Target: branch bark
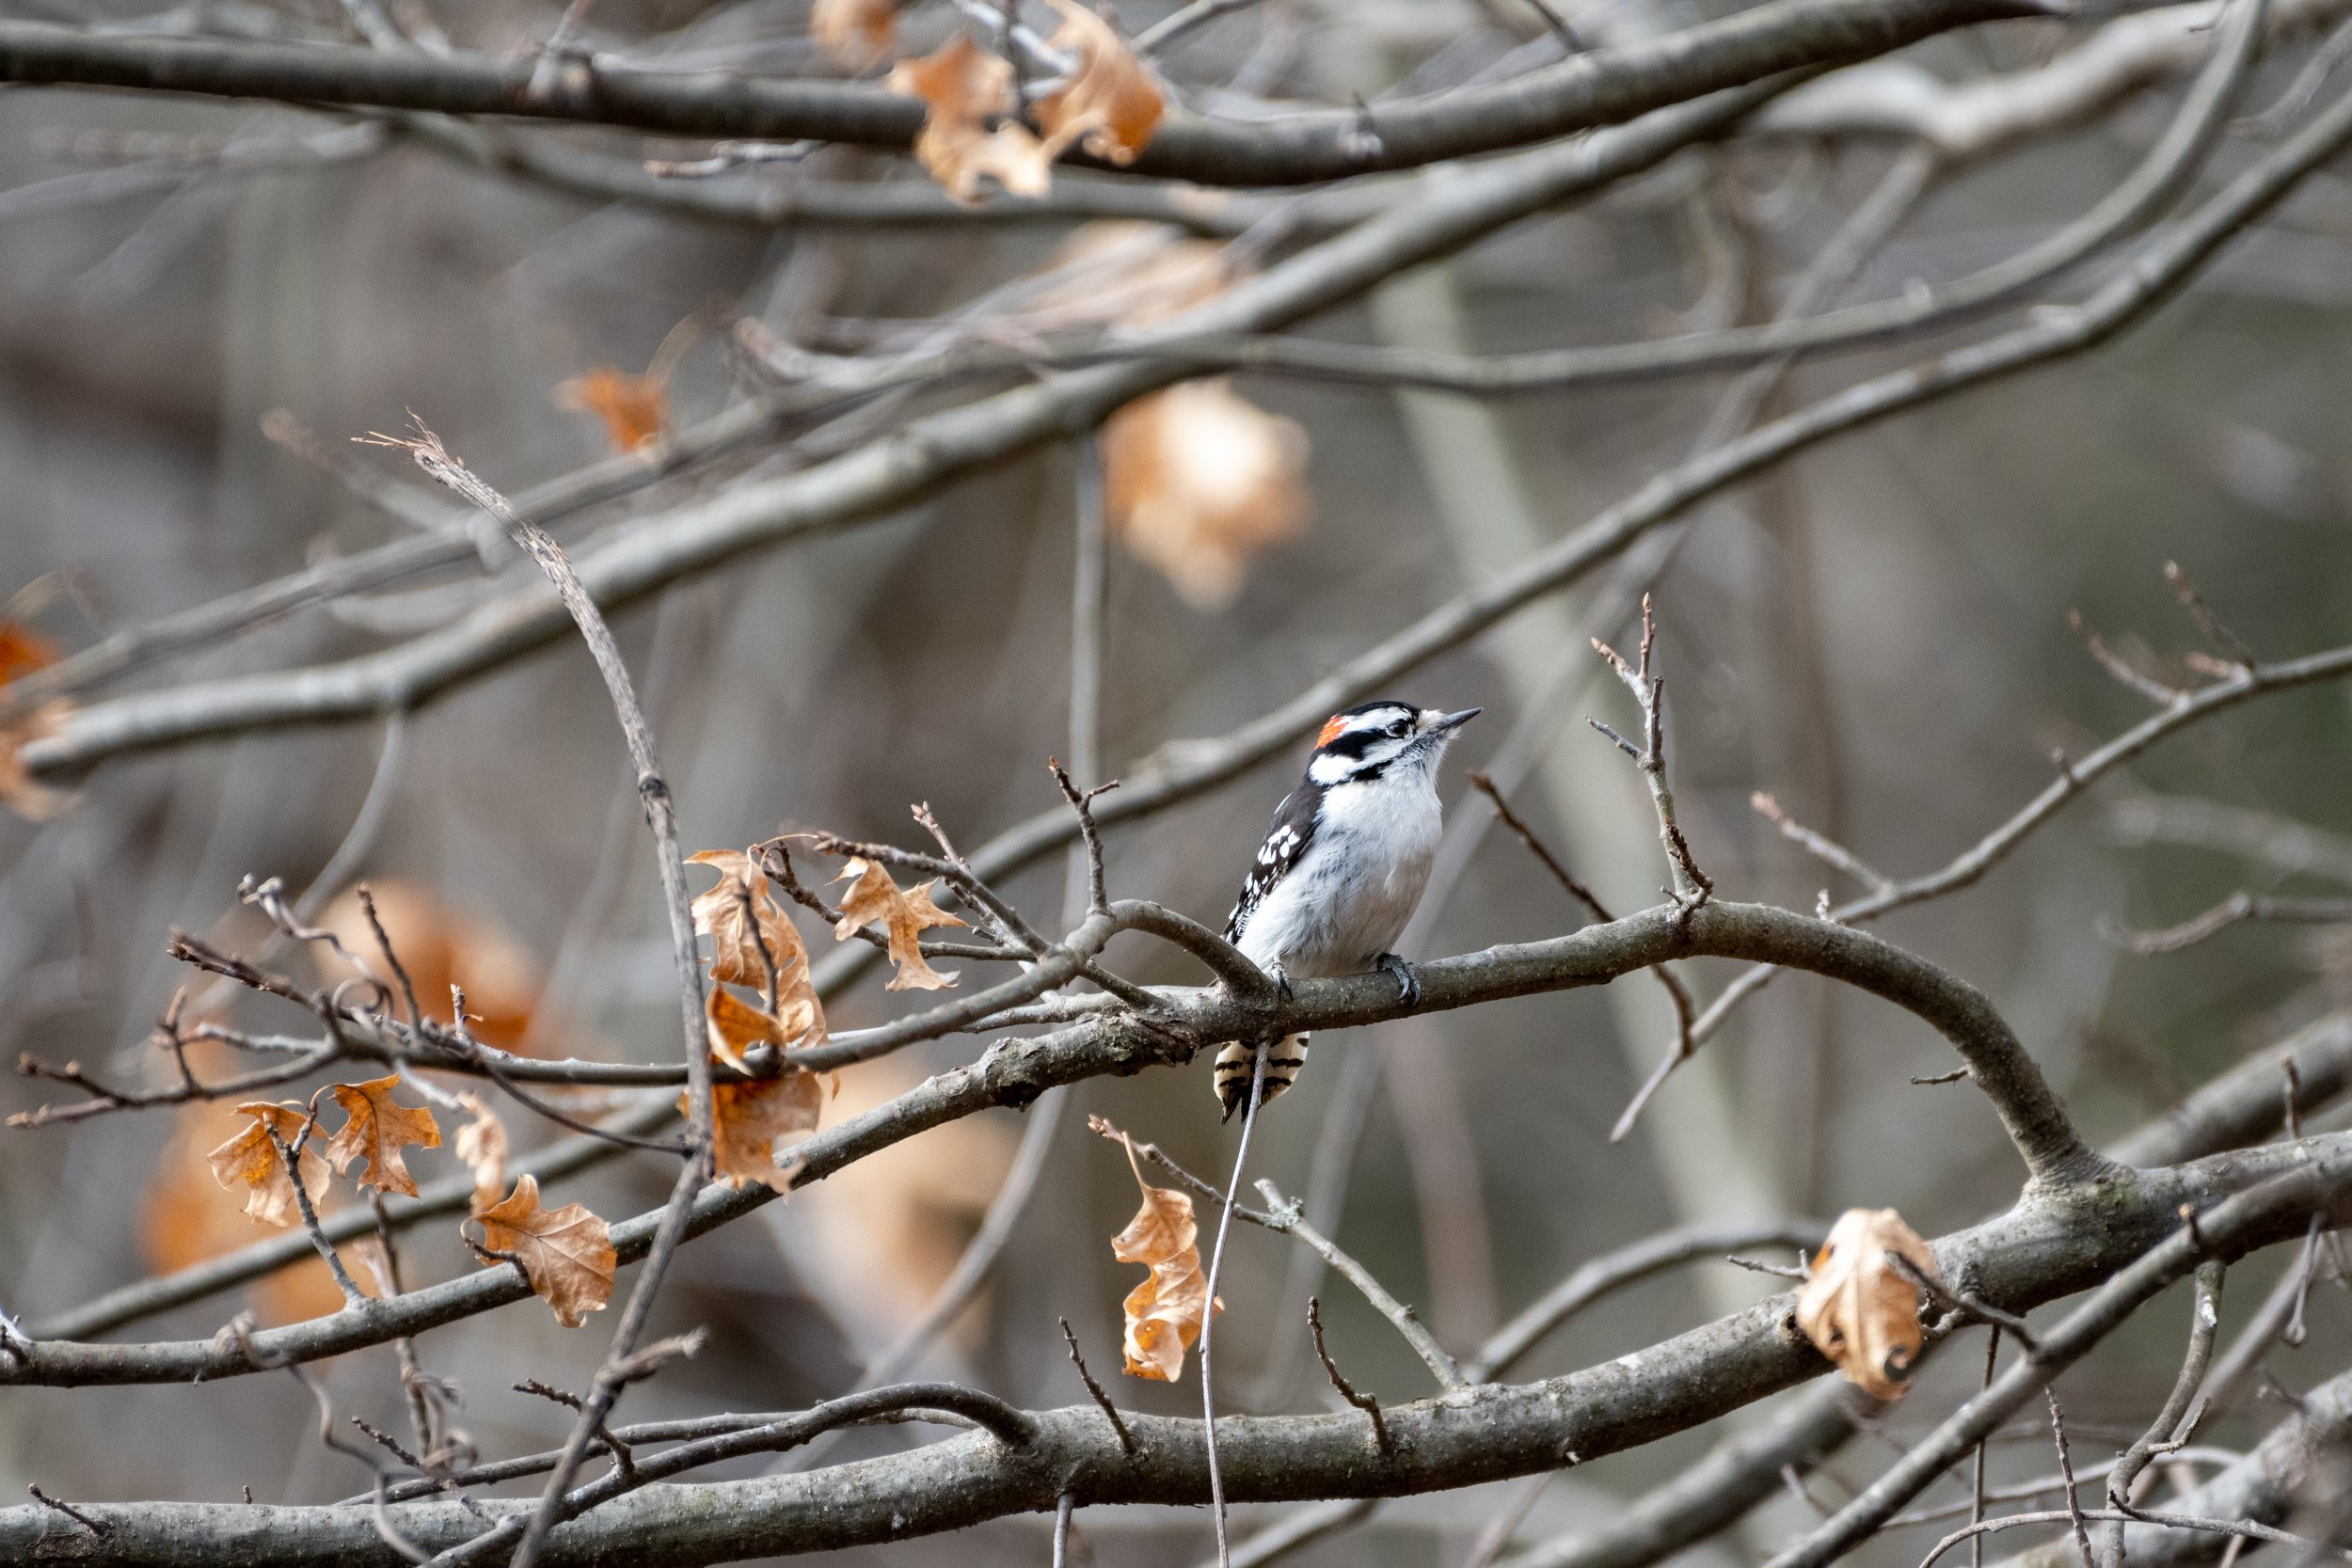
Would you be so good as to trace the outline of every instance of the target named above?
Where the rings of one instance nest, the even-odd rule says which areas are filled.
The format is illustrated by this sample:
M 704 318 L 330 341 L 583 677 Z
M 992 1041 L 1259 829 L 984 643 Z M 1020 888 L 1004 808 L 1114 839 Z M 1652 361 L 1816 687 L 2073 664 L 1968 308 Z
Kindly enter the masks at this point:
M 1497 85 L 1363 109 L 1315 110 L 1245 123 L 1172 111 L 1127 172 L 1225 185 L 1293 185 L 1470 156 L 1627 121 L 1656 109 L 1790 71 L 1850 63 L 1958 27 L 2004 19 L 2063 14 L 2071 7 L 2044 0 L 1770 0 L 1740 13 L 1651 40 L 1593 51 Z M 103 87 L 465 115 L 494 115 L 621 126 L 686 136 L 775 141 L 809 139 L 907 150 L 924 121 L 921 103 L 866 84 L 653 71 L 605 59 L 577 60 L 535 82 L 537 60 L 459 52 L 435 55 L 345 46 L 98 33 L 38 23 L 0 23 L 0 79 L 24 83 Z

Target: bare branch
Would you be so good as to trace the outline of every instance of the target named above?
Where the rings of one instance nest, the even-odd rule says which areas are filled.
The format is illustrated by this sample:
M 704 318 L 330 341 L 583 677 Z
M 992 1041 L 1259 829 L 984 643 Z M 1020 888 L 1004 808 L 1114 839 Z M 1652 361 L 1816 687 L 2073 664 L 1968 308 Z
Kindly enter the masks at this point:
M 1171 113 L 1130 171 L 1228 184 L 1293 184 L 1421 165 L 1558 137 L 1786 71 L 1850 62 L 1961 25 L 2048 11 L 2021 0 L 1777 0 L 1752 10 L 1638 43 L 1594 51 L 1502 85 L 1390 104 L 1361 113 L 1318 109 L 1256 124 Z M 712 139 L 815 140 L 907 150 L 923 121 L 921 103 L 870 86 L 724 75 L 681 75 L 599 59 L 593 70 L 564 71 L 533 91 L 536 60 L 456 52 L 436 56 L 342 46 L 95 33 L 35 23 L 0 24 L 0 79 L 133 87 L 464 115 L 497 115 L 616 125 Z

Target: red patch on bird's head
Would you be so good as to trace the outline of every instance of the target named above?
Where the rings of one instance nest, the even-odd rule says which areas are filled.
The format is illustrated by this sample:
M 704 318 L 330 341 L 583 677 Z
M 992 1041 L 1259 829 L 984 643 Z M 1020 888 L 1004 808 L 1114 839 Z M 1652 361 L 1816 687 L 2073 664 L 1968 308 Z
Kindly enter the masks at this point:
M 1333 715 L 1327 721 L 1318 734 L 1315 744 L 1318 749 L 1329 744 L 1347 730 L 1348 715 Z

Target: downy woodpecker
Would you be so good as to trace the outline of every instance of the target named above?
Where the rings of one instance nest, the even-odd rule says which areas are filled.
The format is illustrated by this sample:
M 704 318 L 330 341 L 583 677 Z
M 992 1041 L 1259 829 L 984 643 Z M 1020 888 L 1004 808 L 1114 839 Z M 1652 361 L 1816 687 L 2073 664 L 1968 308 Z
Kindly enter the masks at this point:
M 1408 966 L 1392 952 L 1422 895 L 1440 837 L 1441 807 L 1435 784 L 1438 765 L 1456 729 L 1482 710 L 1445 712 L 1381 699 L 1330 717 L 1319 734 L 1303 779 L 1280 803 L 1227 924 L 1225 936 L 1287 991 L 1289 980 L 1380 971 L 1393 974 L 1406 998 L 1419 991 Z M 1224 1046 L 1215 1063 L 1215 1087 L 1228 1119 L 1248 1096 L 1257 1042 Z M 1270 1100 L 1292 1085 L 1308 1053 L 1308 1037 L 1296 1034 L 1268 1048 L 1263 1098 Z

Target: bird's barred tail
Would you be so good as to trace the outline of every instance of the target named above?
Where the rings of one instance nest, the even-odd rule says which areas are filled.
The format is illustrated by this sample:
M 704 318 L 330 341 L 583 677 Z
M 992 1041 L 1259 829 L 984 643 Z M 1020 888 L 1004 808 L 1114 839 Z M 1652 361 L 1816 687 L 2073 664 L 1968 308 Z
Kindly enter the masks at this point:
M 1228 1120 L 1242 1107 L 1248 1095 L 1255 1069 L 1256 1041 L 1231 1043 L 1220 1050 L 1215 1061 L 1214 1087 Z M 1309 1035 L 1290 1035 L 1268 1048 L 1262 1107 L 1292 1085 L 1309 1054 Z

